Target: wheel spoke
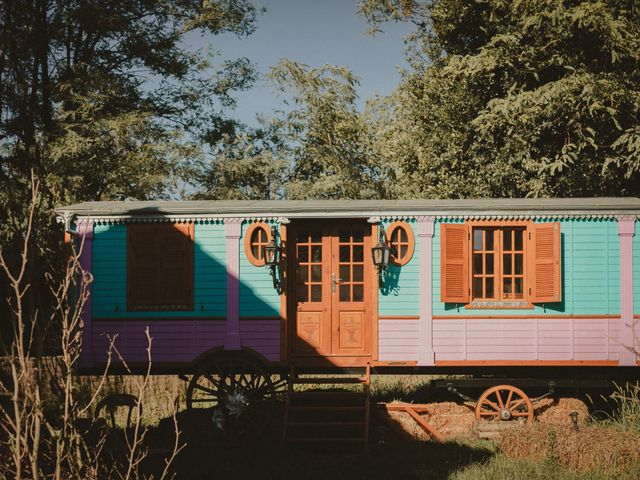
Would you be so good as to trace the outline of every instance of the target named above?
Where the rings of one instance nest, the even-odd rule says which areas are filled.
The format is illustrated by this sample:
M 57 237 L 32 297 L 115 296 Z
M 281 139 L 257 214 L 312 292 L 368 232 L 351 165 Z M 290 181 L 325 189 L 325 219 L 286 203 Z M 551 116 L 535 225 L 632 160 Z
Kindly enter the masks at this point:
M 506 406 L 509 410 L 510 408 L 510 406 L 514 392 L 513 390 L 509 390 L 509 392 L 506 403 Z
M 210 394 L 215 397 L 217 397 L 218 393 L 218 392 L 212 389 L 208 388 L 196 383 L 194 387 L 199 390 L 203 391 Z
M 493 402 L 485 398 L 484 401 L 484 403 L 488 405 L 492 408 L 497 412 L 501 411 L 500 410 L 500 408 Z
M 497 398 L 500 409 L 503 410 L 504 408 L 504 404 L 502 399 L 501 390 L 497 390 L 496 389 L 495 394 Z

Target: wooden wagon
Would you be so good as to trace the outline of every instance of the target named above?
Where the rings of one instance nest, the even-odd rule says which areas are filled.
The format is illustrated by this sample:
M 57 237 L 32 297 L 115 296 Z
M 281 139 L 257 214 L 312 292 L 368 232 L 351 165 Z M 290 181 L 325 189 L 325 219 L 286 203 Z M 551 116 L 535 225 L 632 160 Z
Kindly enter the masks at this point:
M 339 412 L 364 411 L 365 436 L 368 416 L 368 381 L 370 371 L 398 373 L 458 373 L 533 378 L 561 378 L 638 376 L 640 321 L 640 235 L 634 235 L 640 200 L 635 198 L 582 199 L 406 200 L 398 201 L 214 201 L 89 202 L 59 208 L 57 214 L 82 248 L 82 266 L 93 275 L 90 298 L 83 312 L 84 328 L 80 372 L 96 372 L 105 365 L 108 337 L 116 335 L 116 346 L 132 369 L 147 367 L 145 328 L 151 332 L 153 372 L 189 375 L 188 407 L 213 409 L 220 415 L 239 419 L 252 408 L 264 414 L 265 405 L 272 405 L 281 384 L 288 383 L 287 421 L 303 429 L 309 423 L 303 412 L 328 412 L 328 423 Z M 476 409 L 480 418 L 508 420 L 532 414 L 527 394 L 512 386 L 487 393 Z M 362 382 L 365 399 L 332 397 L 330 392 L 315 392 L 316 399 L 300 399 L 295 383 Z M 305 372 L 360 372 L 347 378 L 304 377 Z M 294 438 L 292 426 L 284 429 Z

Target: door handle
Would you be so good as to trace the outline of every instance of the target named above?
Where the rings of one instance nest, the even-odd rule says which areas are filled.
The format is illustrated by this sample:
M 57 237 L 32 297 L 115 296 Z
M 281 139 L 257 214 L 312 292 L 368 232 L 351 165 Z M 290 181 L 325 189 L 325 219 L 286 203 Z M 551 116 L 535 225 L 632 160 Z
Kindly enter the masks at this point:
M 336 285 L 340 284 L 341 281 L 342 283 L 342 278 L 337 278 L 336 280 L 336 276 L 335 273 L 332 273 L 331 276 L 332 288 L 332 292 L 335 293 L 336 291 Z

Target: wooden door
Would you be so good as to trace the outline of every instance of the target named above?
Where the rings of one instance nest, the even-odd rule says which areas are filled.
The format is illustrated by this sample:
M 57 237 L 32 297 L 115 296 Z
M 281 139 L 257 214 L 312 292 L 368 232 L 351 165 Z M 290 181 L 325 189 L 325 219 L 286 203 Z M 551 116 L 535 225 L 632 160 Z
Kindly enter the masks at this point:
M 331 357 L 330 363 L 338 365 L 365 362 L 371 356 L 372 286 L 374 272 L 371 257 L 371 227 L 366 222 L 353 220 L 325 225 L 318 221 L 298 223 L 292 227 L 293 240 L 289 254 L 293 260 L 290 264 L 294 268 L 289 273 L 295 284 L 290 286 L 289 298 L 294 299 L 291 306 L 292 320 L 290 350 L 293 357 Z M 302 364 L 298 358 L 295 363 Z

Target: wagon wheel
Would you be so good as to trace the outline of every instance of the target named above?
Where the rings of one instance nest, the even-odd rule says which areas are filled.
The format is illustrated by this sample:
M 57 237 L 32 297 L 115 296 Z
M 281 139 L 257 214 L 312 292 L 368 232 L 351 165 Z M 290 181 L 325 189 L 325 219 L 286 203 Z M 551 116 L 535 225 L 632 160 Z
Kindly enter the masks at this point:
M 271 377 L 259 362 L 249 358 L 235 355 L 224 355 L 211 358 L 202 364 L 192 378 L 187 389 L 186 401 L 188 410 L 206 413 L 212 423 L 212 429 L 219 434 L 229 437 L 243 436 L 260 432 L 267 426 L 274 412 L 277 398 L 277 392 Z
M 488 389 L 481 395 L 477 403 L 475 412 L 476 420 L 505 421 L 518 420 L 522 419 L 529 423 L 533 421 L 533 409 L 532 402 L 522 390 L 510 385 L 499 385 Z

